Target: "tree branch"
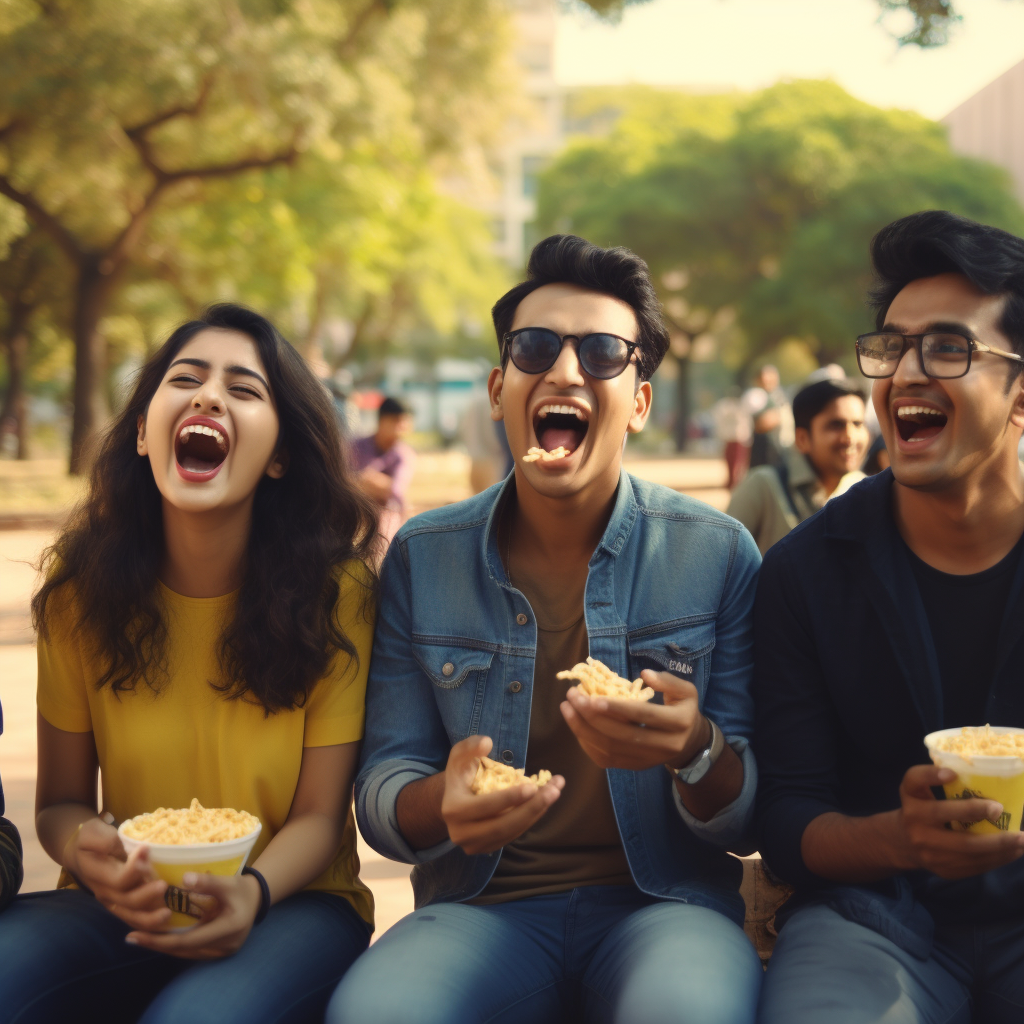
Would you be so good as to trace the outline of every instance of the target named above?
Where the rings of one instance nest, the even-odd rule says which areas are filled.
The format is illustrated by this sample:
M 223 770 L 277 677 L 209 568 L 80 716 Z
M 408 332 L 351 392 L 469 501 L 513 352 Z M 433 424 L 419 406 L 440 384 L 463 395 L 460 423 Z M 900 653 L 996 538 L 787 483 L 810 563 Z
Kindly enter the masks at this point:
M 200 112 L 206 101 L 214 84 L 215 76 L 211 74 L 204 79 L 198 96 L 192 104 L 188 105 L 181 104 L 170 108 L 137 125 L 123 129 L 129 137 L 143 136 L 156 127 L 180 116 L 194 116 Z
M 152 148 L 148 135 L 150 131 L 178 117 L 185 116 L 193 117 L 200 113 L 212 89 L 215 76 L 210 74 L 204 79 L 198 96 L 192 104 L 180 104 L 155 115 L 148 120 L 133 126 L 122 129 L 137 151 L 143 164 L 153 175 L 159 179 L 165 176 L 165 172 L 160 168 L 152 154 Z
M 298 155 L 298 147 L 293 143 L 289 148 L 268 157 L 252 157 L 225 164 L 165 171 L 156 164 L 153 171 L 156 182 L 141 206 L 132 216 L 128 224 L 115 241 L 105 252 L 100 263 L 100 270 L 104 275 L 113 273 L 134 248 L 145 229 L 156 203 L 167 188 L 180 181 L 229 177 L 245 171 L 292 163 Z
M 336 50 L 341 59 L 348 59 L 352 57 L 355 51 L 359 36 L 371 17 L 376 14 L 389 14 L 395 5 L 395 0 L 371 0 L 354 19 L 345 37 L 338 42 Z
M 71 232 L 43 207 L 31 194 L 18 190 L 5 175 L 0 175 L 0 193 L 20 205 L 37 225 L 46 232 L 76 266 L 81 264 L 84 252 Z
M 207 179 L 228 177 L 253 169 L 264 169 L 281 165 L 291 165 L 299 154 L 297 144 L 293 142 L 288 148 L 266 157 L 251 157 L 224 164 L 182 169 L 163 172 L 163 178 L 168 184 L 188 179 Z

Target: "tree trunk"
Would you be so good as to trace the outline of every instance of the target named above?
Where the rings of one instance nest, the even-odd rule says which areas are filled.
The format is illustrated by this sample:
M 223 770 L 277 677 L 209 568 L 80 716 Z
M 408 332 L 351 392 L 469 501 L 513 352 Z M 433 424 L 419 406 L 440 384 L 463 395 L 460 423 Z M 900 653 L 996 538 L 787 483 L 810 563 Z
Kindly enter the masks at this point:
M 108 413 L 103 384 L 105 369 L 105 344 L 98 327 L 114 288 L 114 275 L 101 273 L 99 260 L 88 260 L 82 266 L 76 286 L 73 320 L 73 338 L 75 349 L 75 376 L 73 390 L 74 407 L 71 438 L 70 472 L 75 475 L 87 473 L 95 453 L 94 444 L 105 423 Z
M 17 302 L 10 311 L 11 317 L 7 334 L 3 342 L 7 360 L 8 380 L 0 412 L 0 436 L 8 420 L 15 421 L 16 459 L 23 460 L 28 458 L 28 413 L 25 386 L 28 346 L 28 322 L 31 309 Z
M 316 274 L 316 287 L 313 300 L 312 313 L 304 341 L 304 353 L 307 363 L 312 367 L 322 367 L 325 363 L 321 336 L 326 310 L 327 288 L 324 271 Z
M 691 363 L 689 353 L 684 356 L 676 358 L 678 367 L 676 379 L 674 438 L 677 452 L 685 451 L 689 439 L 688 434 L 691 415 L 690 376 Z

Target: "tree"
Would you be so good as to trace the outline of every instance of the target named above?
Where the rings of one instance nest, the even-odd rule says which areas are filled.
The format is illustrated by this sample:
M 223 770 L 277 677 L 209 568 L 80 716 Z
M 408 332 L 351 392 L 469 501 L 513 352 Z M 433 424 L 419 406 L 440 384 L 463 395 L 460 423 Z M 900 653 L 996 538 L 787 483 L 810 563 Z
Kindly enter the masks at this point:
M 945 208 L 1022 233 L 1024 212 L 1013 197 L 1008 176 L 998 168 L 951 153 L 943 127 L 911 113 L 876 108 L 854 99 L 832 82 L 785 83 L 748 96 L 708 97 L 636 89 L 620 98 L 620 118 L 605 137 L 576 140 L 541 180 L 539 218 L 546 229 L 572 229 L 601 244 L 626 244 L 647 259 L 659 282 L 668 315 L 679 337 L 673 349 L 681 364 L 677 439 L 685 439 L 687 359 L 700 336 L 719 323 L 724 360 L 740 373 L 788 339 L 799 338 L 823 361 L 850 360 L 851 339 L 870 324 L 863 301 L 871 273 L 867 248 L 871 235 L 888 221 L 923 208 Z
M 298 166 L 307 151 L 333 146 L 333 159 L 343 161 L 362 144 L 400 136 L 413 144 L 414 159 L 429 160 L 460 149 L 491 122 L 487 115 L 504 81 L 505 13 L 498 0 L 179 0 L 12 0 L 0 15 L 0 194 L 17 204 L 57 247 L 75 273 L 70 332 L 75 344 L 71 470 L 80 473 L 87 461 L 87 445 L 104 420 L 104 341 L 98 327 L 139 259 L 155 217 L 164 208 L 182 209 L 201 199 L 205 184 L 235 179 L 255 169 Z

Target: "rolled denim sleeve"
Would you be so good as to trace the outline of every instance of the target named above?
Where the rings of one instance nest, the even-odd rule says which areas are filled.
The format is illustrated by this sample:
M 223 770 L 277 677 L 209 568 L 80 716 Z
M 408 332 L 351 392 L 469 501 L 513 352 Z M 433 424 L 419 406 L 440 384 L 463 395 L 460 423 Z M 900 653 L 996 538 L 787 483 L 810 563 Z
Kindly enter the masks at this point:
M 399 792 L 408 784 L 444 770 L 451 745 L 434 700 L 430 682 L 413 655 L 411 645 L 411 587 L 405 547 L 399 531 L 381 568 L 381 598 L 366 694 L 366 725 L 359 770 L 355 785 L 355 811 L 360 830 L 370 846 L 389 859 L 415 864 L 428 862 L 454 848 L 450 840 L 419 852 L 412 850 L 399 829 L 396 807 Z
M 761 556 L 749 532 L 745 528 L 735 533 L 730 562 L 715 624 L 715 645 L 708 684 L 701 711 L 718 725 L 728 743 L 741 759 L 744 775 L 742 787 L 736 798 L 705 823 L 697 819 L 683 806 L 677 788 L 673 786 L 676 808 L 692 833 L 711 844 L 743 855 L 755 850 L 753 819 L 758 776 L 754 756 L 749 744 L 755 722 L 752 692 L 753 664 L 753 609 Z

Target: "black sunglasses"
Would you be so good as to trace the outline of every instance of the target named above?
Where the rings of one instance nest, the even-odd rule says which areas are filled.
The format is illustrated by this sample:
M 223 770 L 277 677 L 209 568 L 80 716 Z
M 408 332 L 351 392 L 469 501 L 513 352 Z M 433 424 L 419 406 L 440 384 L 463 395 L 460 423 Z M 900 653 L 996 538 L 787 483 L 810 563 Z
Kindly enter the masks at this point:
M 600 333 L 589 334 L 581 338 L 573 335 L 561 336 L 548 328 L 526 327 L 507 333 L 503 339 L 505 351 L 519 370 L 528 374 L 543 373 L 552 367 L 558 359 L 565 341 L 573 341 L 581 368 L 591 377 L 604 380 L 611 379 L 621 374 L 630 363 L 633 354 L 639 346 L 639 342 L 632 342 L 612 334 Z

